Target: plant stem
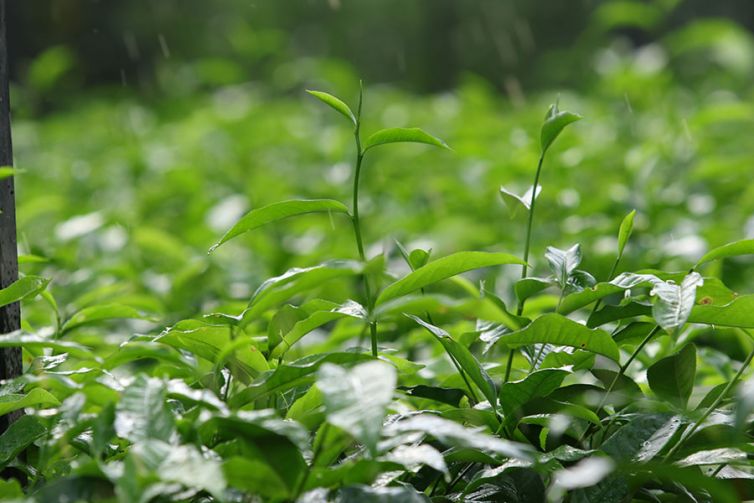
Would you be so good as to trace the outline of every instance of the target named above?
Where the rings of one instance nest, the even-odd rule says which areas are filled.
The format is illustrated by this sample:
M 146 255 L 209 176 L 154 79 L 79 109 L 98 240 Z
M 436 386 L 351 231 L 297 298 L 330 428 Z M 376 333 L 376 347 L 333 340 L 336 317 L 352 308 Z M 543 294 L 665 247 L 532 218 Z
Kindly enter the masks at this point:
M 691 427 L 684 431 L 677 443 L 671 448 L 665 456 L 663 460 L 669 460 L 677 451 L 684 442 L 693 435 L 700 426 L 725 398 L 730 390 L 738 381 L 751 362 L 754 357 L 754 350 L 753 348 L 734 377 L 726 386 L 710 406 L 706 409 L 704 413 Z M 747 330 L 743 330 L 750 336 L 753 335 Z
M 304 488 L 312 471 L 316 465 L 318 458 L 321 453 L 323 445 L 326 439 L 328 432 L 329 423 L 325 423 L 322 429 L 321 441 L 316 447 L 309 468 L 305 473 L 301 481 L 296 488 L 294 501 L 297 500 Z
M 540 176 L 544 158 L 544 151 L 540 156 L 534 180 L 534 184 L 530 201 L 527 224 L 527 228 L 523 258 L 524 263 L 522 267 L 521 279 L 526 279 L 528 271 L 528 263 L 535 205 L 537 193 L 537 188 Z M 508 355 L 507 363 L 503 383 L 508 382 L 512 368 L 514 353 L 512 348 Z M 516 315 L 521 316 L 523 312 L 525 300 L 519 300 Z
M 617 383 L 621 376 L 623 376 L 631 364 L 646 345 L 661 329 L 659 325 L 656 325 L 645 337 L 632 353 L 627 361 L 622 365 L 605 392 L 596 410 L 599 412 L 604 406 L 610 394 Z M 611 426 L 614 421 L 615 416 L 613 415 L 605 428 L 606 430 Z M 589 429 L 587 429 L 579 440 L 581 442 L 589 431 Z
M 360 260 L 366 264 L 366 258 L 364 248 L 360 222 L 358 200 L 359 202 L 359 185 L 362 163 L 364 156 L 364 152 L 362 149 L 360 135 L 361 114 L 363 99 L 363 92 L 360 92 L 354 134 L 357 154 L 353 182 L 353 198 L 352 207 L 353 215 L 352 219 L 354 232 Z M 368 276 L 364 272 L 363 277 L 365 293 L 367 304 L 367 311 L 371 318 L 374 306 Z M 377 341 L 377 325 L 376 321 L 369 321 L 371 340 L 371 352 L 374 357 L 378 356 Z
M 527 227 L 523 259 L 524 263 L 522 267 L 522 272 L 521 279 L 525 279 L 527 277 L 528 269 L 528 264 L 533 223 L 535 209 L 537 190 L 544 158 L 544 154 L 543 152 L 539 159 L 534 181 L 530 202 L 530 206 L 528 214 Z M 521 315 L 523 311 L 525 300 L 519 302 L 517 310 L 517 315 Z

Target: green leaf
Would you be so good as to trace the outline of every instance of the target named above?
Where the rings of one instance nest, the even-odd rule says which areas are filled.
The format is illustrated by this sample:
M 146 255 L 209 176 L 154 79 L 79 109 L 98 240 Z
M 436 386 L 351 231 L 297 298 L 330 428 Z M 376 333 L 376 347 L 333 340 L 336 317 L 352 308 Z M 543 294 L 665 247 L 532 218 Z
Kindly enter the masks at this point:
M 255 495 L 275 500 L 284 500 L 290 498 L 293 494 L 293 488 L 289 486 L 289 482 L 285 480 L 283 471 L 278 471 L 275 467 L 268 464 L 264 456 L 253 457 L 232 456 L 223 462 L 222 468 L 225 478 L 230 486 Z
M 318 311 L 303 320 L 296 323 L 286 335 L 282 338 L 281 343 L 271 354 L 271 358 L 279 358 L 295 343 L 313 330 L 332 321 L 345 317 L 366 320 L 367 314 L 365 308 L 356 302 L 350 300 L 342 305 L 326 311 Z
M 553 142 L 559 135 L 566 126 L 583 118 L 582 116 L 568 111 L 560 111 L 557 104 L 553 104 L 549 109 L 541 130 L 541 153 L 543 156 Z
M 602 330 L 589 328 L 555 313 L 548 313 L 538 318 L 522 330 L 501 336 L 498 340 L 499 343 L 515 346 L 534 344 L 548 344 L 568 346 L 603 355 L 615 361 L 619 361 L 619 349 L 608 333 Z
M 611 283 L 598 283 L 592 287 L 572 293 L 564 297 L 558 308 L 558 313 L 565 315 L 610 295 L 622 292 L 626 289 Z
M 448 145 L 444 141 L 429 134 L 419 128 L 387 128 L 376 132 L 369 137 L 364 144 L 363 151 L 365 152 L 374 147 L 385 144 L 406 142 L 421 143 L 449 149 Z
M 60 405 L 58 399 L 45 389 L 39 388 L 34 388 L 26 395 L 11 393 L 0 396 L 0 416 L 4 415 L 23 408 L 35 406 L 55 406 Z
M 735 256 L 754 254 L 754 239 L 746 239 L 724 245 L 711 250 L 701 257 L 694 267 L 696 269 L 708 262 L 722 258 L 725 258 Z
M 688 344 L 679 352 L 656 362 L 647 369 L 647 377 L 650 388 L 662 399 L 670 401 L 679 405 L 685 407 L 693 389 L 696 370 L 696 350 L 694 344 Z
M 388 286 L 381 292 L 376 301 L 377 305 L 407 294 L 437 282 L 474 269 L 506 264 L 519 264 L 523 265 L 523 261 L 512 255 L 504 253 L 495 253 L 471 251 L 467 252 L 460 252 L 435 260 L 429 263 Z
M 577 244 L 566 250 L 562 250 L 549 246 L 546 248 L 545 257 L 558 283 L 562 288 L 566 288 L 572 275 L 581 261 L 581 252 L 580 245 Z
M 410 432 L 420 432 L 433 437 L 447 446 L 474 450 L 479 452 L 496 454 L 511 458 L 523 460 L 532 460 L 534 452 L 527 444 L 521 444 L 483 433 L 477 429 L 467 428 L 456 422 L 429 414 L 415 415 L 403 420 L 392 422 L 385 426 L 384 433 L 388 437 Z
M 125 389 L 117 406 L 116 413 L 115 427 L 117 435 L 133 442 L 156 440 L 169 442 L 175 430 L 173 414 L 167 409 L 166 396 L 166 385 L 160 380 L 139 374 L 131 384 Z
M 306 90 L 306 92 L 313 96 L 334 109 L 345 117 L 355 126 L 357 125 L 357 119 L 346 103 L 334 96 L 325 92 L 310 90 Z
M 530 205 L 533 191 L 533 187 L 529 188 L 524 195 L 520 196 L 506 189 L 505 187 L 501 186 L 499 190 L 500 195 L 503 202 L 509 211 L 511 218 L 514 218 L 520 208 L 524 208 L 527 213 L 530 209 Z M 538 197 L 542 190 L 542 186 L 538 185 L 536 190 L 535 199 Z
M 22 277 L 4 289 L 0 289 L 0 307 L 19 301 L 26 298 L 35 296 L 44 290 L 47 286 L 50 280 L 39 276 L 30 276 Z
M 454 407 L 458 407 L 461 401 L 466 394 L 462 389 L 454 388 L 449 388 L 421 385 L 414 386 L 401 386 L 397 388 L 408 396 L 431 400 L 450 405 Z
M 442 453 L 433 447 L 427 444 L 419 445 L 403 445 L 399 446 L 384 456 L 384 460 L 400 464 L 410 471 L 415 471 L 422 466 L 428 466 L 441 473 L 446 476 L 446 481 L 450 482 L 450 475 Z
M 741 450 L 733 448 L 719 448 L 714 449 L 698 451 L 676 462 L 675 464 L 682 467 L 691 466 L 715 465 L 724 464 L 742 464 L 747 462 L 747 454 Z
M 544 369 L 529 373 L 526 377 L 518 381 L 506 382 L 502 387 L 500 391 L 500 402 L 507 417 L 516 414 L 520 408 L 534 398 L 539 397 L 545 397 L 560 387 L 563 380 L 571 371 L 563 369 Z
M 219 241 L 210 248 L 210 253 L 226 242 L 244 233 L 269 223 L 295 216 L 313 213 L 343 213 L 348 214 L 348 208 L 338 201 L 326 199 L 318 199 L 316 200 L 293 200 L 278 202 L 252 210 L 245 215 L 228 230 Z
M 395 487 L 373 487 L 365 485 L 353 485 L 339 490 L 337 494 L 337 498 L 333 500 L 342 503 L 429 503 L 430 501 L 426 495 L 418 492 L 412 487 L 408 485 L 403 485 Z
M 246 309 L 240 318 L 244 325 L 253 320 L 268 309 L 285 301 L 296 295 L 320 286 L 325 282 L 333 279 L 358 275 L 364 270 L 362 264 L 356 261 L 348 260 L 331 260 L 315 266 L 306 268 L 293 268 L 279 276 L 268 279 L 255 291 Z
M 118 319 L 150 319 L 149 317 L 131 306 L 115 303 L 110 304 L 105 304 L 86 307 L 77 312 L 67 321 L 63 325 L 61 329 L 63 333 L 70 331 L 81 326 L 107 320 Z
M 440 328 L 426 322 L 420 318 L 412 315 L 406 315 L 410 318 L 433 334 L 442 345 L 446 351 L 458 364 L 461 368 L 481 391 L 493 409 L 497 408 L 497 394 L 494 383 L 479 362 L 467 348 L 452 338 L 449 333 Z
M 377 442 L 379 441 L 387 406 L 391 403 L 397 380 L 397 374 L 394 367 L 381 361 L 371 361 L 359 364 L 350 369 L 330 364 L 323 365 L 318 371 L 317 386 L 322 393 L 327 421 L 331 424 L 347 432 L 367 447 L 372 454 L 376 454 Z
M 647 461 L 660 452 L 680 426 L 681 422 L 677 417 L 670 414 L 636 414 L 631 416 L 629 422 L 620 428 L 603 443 L 602 449 L 614 459 L 621 461 Z
M 515 293 L 519 303 L 523 303 L 527 299 L 551 286 L 550 281 L 544 279 L 531 277 L 527 277 L 516 282 L 514 287 Z
M 11 347 L 19 347 L 31 349 L 46 348 L 51 348 L 56 351 L 69 353 L 70 355 L 83 360 L 95 359 L 94 355 L 89 349 L 82 345 L 69 341 L 48 339 L 36 334 L 25 334 L 19 330 L 11 333 L 0 336 L 0 348 Z
M 47 428 L 39 417 L 32 415 L 24 415 L 12 423 L 8 429 L 0 437 L 0 466 L 4 467 L 20 453 L 35 441 L 47 434 Z
M 339 364 L 356 363 L 373 359 L 370 355 L 353 352 L 341 352 L 337 353 L 321 353 L 308 356 L 287 364 L 283 364 L 271 371 L 261 375 L 249 386 L 231 398 L 230 402 L 231 408 L 238 408 L 252 401 L 273 393 L 282 393 L 294 387 L 312 383 L 314 380 L 313 376 L 322 364 L 327 363 Z
M 650 294 L 656 297 L 653 307 L 653 316 L 659 325 L 667 331 L 672 332 L 684 325 L 688 319 L 694 306 L 697 287 L 703 285 L 703 279 L 698 273 L 692 272 L 685 277 L 680 285 L 668 281 L 656 282 Z
M 624 217 L 620 225 L 618 236 L 618 258 L 622 257 L 625 247 L 632 233 L 634 221 L 634 218 L 636 214 L 636 210 L 634 209 Z
M 729 303 L 724 305 L 712 305 L 698 304 L 693 306 L 687 322 L 704 324 L 727 327 L 754 328 L 754 294 L 750 295 L 741 295 Z

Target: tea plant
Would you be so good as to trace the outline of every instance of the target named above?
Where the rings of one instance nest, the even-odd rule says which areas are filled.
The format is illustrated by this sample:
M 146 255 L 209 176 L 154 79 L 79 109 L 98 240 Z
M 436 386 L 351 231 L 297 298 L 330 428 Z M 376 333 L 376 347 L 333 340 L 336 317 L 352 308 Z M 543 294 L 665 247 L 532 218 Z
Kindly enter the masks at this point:
M 346 118 L 353 130 L 355 154 L 351 208 L 336 199 L 298 199 L 270 204 L 248 212 L 223 235 L 210 251 L 247 232 L 265 233 L 285 219 L 315 213 L 332 218 L 332 234 L 341 234 L 340 221 L 350 219 L 356 254 L 291 269 L 261 282 L 242 310 L 215 309 L 203 316 L 180 320 L 160 332 L 133 335 L 114 350 L 86 328 L 128 318 L 145 319 L 144 312 L 126 303 L 98 303 L 103 289 L 81 297 L 71 308 L 60 308 L 43 277 L 30 274 L 0 293 L 0 305 L 40 296 L 49 308 L 52 325 L 35 330 L 27 320 L 21 332 L 0 336 L 0 347 L 23 347 L 28 369 L 22 377 L 2 385 L 0 414 L 25 408 L 28 412 L 0 437 L 0 462 L 5 470 L 0 495 L 21 501 L 563 501 L 737 501 L 753 497 L 750 431 L 754 391 L 745 377 L 754 354 L 754 295 L 734 293 L 716 275 L 702 276 L 706 264 L 754 253 L 754 240 L 738 241 L 709 251 L 684 273 L 650 269 L 618 273 L 637 213 L 632 210 L 619 225 L 615 262 L 603 282 L 581 268 L 582 254 L 578 243 L 564 250 L 549 246 L 544 256 L 552 275 L 536 278 L 531 252 L 541 175 L 559 167 L 543 162 L 554 141 L 581 116 L 551 107 L 541 128 L 539 158 L 531 189 L 523 198 L 502 187 L 500 194 L 511 210 L 527 213 L 522 258 L 499 251 L 462 251 L 431 260 L 431 251 L 397 244 L 370 258 L 359 208 L 362 169 L 379 169 L 378 146 L 406 142 L 448 148 L 444 142 L 418 128 L 383 128 L 362 141 L 362 92 L 355 113 L 342 100 L 321 91 L 308 92 Z M 724 361 L 713 350 L 718 337 L 737 337 L 750 352 Z M 499 267 L 521 266 L 521 279 L 507 283 Z M 699 373 L 698 364 L 706 358 L 712 361 Z M 541 203 L 548 203 L 545 181 Z

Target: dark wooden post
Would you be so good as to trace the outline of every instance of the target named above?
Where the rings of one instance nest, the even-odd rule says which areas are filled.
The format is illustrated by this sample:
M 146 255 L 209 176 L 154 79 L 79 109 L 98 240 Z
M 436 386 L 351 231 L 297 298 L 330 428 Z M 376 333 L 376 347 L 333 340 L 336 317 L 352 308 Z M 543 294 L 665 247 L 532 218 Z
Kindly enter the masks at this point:
M 0 287 L 5 288 L 18 279 L 18 264 L 15 207 L 14 177 L 10 176 L 0 180 Z M 6 0 L 0 0 L 0 166 L 12 166 L 13 162 L 10 121 L 9 82 L 6 37 Z M 22 374 L 21 348 L 0 348 L 0 379 L 10 379 Z M 0 333 L 5 334 L 20 329 L 20 307 L 18 302 L 0 308 Z M 5 431 L 11 422 L 21 415 L 21 411 L 0 417 L 0 432 Z

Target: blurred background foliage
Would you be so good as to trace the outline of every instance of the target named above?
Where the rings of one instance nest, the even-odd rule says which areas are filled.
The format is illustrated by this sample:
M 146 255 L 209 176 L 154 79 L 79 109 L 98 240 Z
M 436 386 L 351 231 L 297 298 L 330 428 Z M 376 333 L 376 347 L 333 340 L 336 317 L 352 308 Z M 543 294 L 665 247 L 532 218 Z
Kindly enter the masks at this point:
M 378 152 L 365 166 L 363 217 L 371 257 L 385 250 L 390 260 L 397 257 L 393 239 L 434 249 L 435 256 L 467 248 L 521 252 L 524 221 L 510 218 L 497 193 L 501 184 L 522 194 L 530 183 L 537 162 L 539 125 L 548 105 L 559 97 L 562 108 L 582 113 L 587 118 L 562 136 L 545 166 L 532 254 L 544 275 L 543 248 L 582 243 L 585 267 L 603 280 L 613 261 L 619 220 L 633 208 L 639 209 L 634 240 L 625 259 L 625 270 L 659 266 L 685 270 L 709 247 L 754 235 L 754 85 L 754 4 L 749 0 L 610 0 L 397 0 L 177 1 L 40 0 L 9 3 L 12 91 L 19 217 L 24 272 L 53 276 L 53 294 L 70 310 L 112 299 L 172 320 L 220 307 L 239 310 L 265 276 L 332 257 L 356 256 L 347 221 L 313 216 L 244 236 L 208 257 L 206 250 L 244 211 L 286 198 L 331 197 L 348 201 L 353 151 L 350 128 L 303 93 L 306 88 L 323 89 L 355 104 L 359 79 L 365 80 L 365 133 L 387 126 L 420 126 L 448 141 L 454 152 L 439 152 L 413 145 Z M 722 278 L 732 287 L 750 291 L 754 265 L 749 259 L 725 261 Z M 497 282 L 500 295 L 510 297 L 510 280 Z

